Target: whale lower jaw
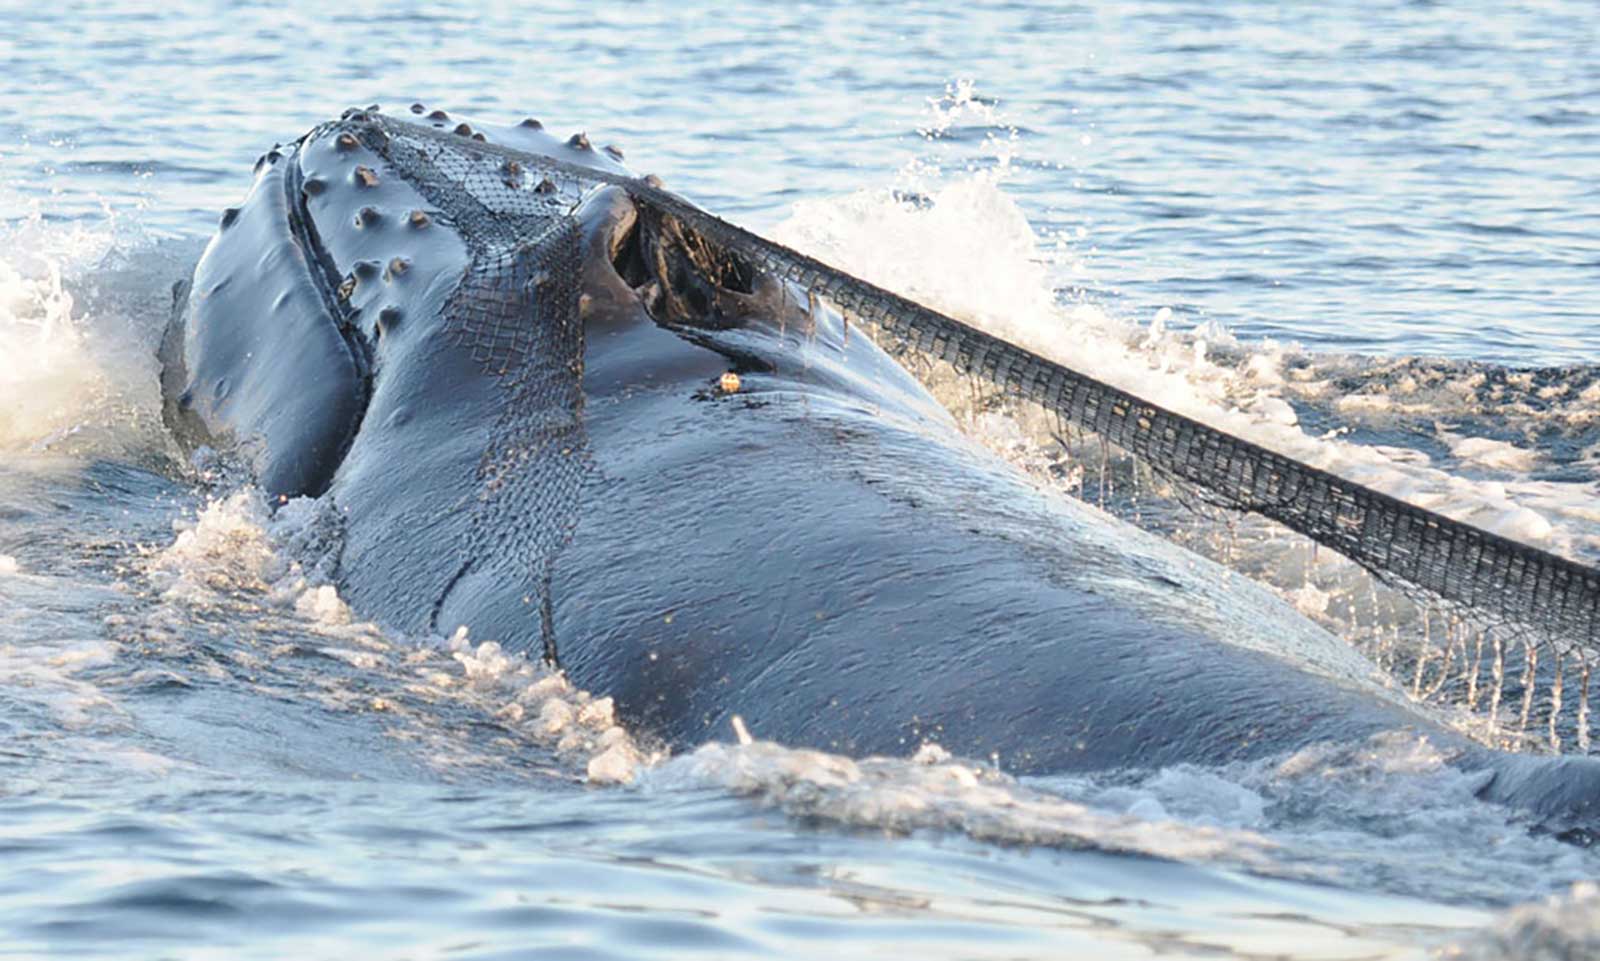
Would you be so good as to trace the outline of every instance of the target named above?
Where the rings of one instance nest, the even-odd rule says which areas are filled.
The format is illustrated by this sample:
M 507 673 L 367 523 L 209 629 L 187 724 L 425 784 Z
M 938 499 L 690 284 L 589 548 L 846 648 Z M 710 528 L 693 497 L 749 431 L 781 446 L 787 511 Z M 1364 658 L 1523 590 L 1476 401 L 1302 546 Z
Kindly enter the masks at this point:
M 168 425 L 188 444 L 234 442 L 245 450 L 260 484 L 272 495 L 318 494 L 325 490 L 360 425 L 369 390 L 370 364 L 367 347 L 329 277 L 329 267 L 303 204 L 302 179 L 291 158 L 275 150 L 262 160 L 253 188 L 242 206 L 227 211 L 186 287 L 176 293 L 174 316 L 162 343 L 163 412 Z

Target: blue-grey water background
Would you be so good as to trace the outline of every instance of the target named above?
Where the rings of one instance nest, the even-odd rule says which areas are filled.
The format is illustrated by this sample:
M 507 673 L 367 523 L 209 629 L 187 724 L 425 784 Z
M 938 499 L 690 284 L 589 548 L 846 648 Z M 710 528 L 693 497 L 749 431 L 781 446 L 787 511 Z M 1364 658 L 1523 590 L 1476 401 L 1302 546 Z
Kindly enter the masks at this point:
M 506 122 L 531 113 L 556 130 L 583 130 L 706 207 L 760 230 L 779 227 L 794 206 L 920 180 L 946 185 L 1003 166 L 999 188 L 1026 217 L 1056 296 L 1135 327 L 1168 308 L 1172 324 L 1227 332 L 1247 354 L 1269 338 L 1317 355 L 1433 356 L 1523 367 L 1600 365 L 1600 57 L 1600 15 L 1588 2 L 1263 4 L 1253 2 L 628 4 L 174 3 L 0 3 L 0 214 L 4 408 L 28 412 L 41 370 L 71 391 L 74 356 L 112 371 L 79 407 L 52 401 L 45 427 L 0 438 L 0 668 L 0 957 L 884 957 L 1414 957 L 1466 940 L 1510 905 L 1561 895 L 1578 908 L 1529 922 L 1596 936 L 1594 902 L 1569 887 L 1600 872 L 1600 860 L 1473 802 L 1460 776 L 1400 748 L 1318 758 L 1313 776 L 1267 767 L 1028 786 L 1048 793 L 951 800 L 905 771 L 886 773 L 885 795 L 833 782 L 802 760 L 737 753 L 668 762 L 628 787 L 590 787 L 557 750 L 525 739 L 502 688 L 451 681 L 463 663 L 435 645 L 355 632 L 310 603 L 275 601 L 284 573 L 266 522 L 236 501 L 191 543 L 174 540 L 208 500 L 162 442 L 146 357 L 178 280 L 225 207 L 243 196 L 257 155 L 350 105 L 425 103 Z M 1567 473 L 1593 463 L 1579 451 L 1559 457 Z

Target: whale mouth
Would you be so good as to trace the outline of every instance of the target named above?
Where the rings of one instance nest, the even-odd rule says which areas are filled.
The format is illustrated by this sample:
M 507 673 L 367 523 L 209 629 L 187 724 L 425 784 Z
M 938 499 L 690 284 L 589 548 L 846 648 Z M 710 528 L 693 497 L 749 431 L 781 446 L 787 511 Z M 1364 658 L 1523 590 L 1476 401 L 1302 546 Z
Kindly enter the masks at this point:
M 777 308 L 763 293 L 762 275 L 755 265 L 729 248 L 715 244 L 677 218 L 647 203 L 635 203 L 638 215 L 631 227 L 618 238 L 611 259 L 614 270 L 638 297 L 653 320 L 669 328 L 724 330 L 742 327 L 752 315 Z

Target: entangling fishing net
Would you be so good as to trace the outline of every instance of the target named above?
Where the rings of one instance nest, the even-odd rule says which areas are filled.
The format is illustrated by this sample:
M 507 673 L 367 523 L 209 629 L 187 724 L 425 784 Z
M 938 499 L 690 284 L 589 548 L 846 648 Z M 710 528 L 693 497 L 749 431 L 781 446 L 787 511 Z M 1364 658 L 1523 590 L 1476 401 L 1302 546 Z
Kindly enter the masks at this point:
M 587 182 L 552 170 L 567 186 L 563 191 L 549 179 L 527 183 L 525 170 L 515 159 L 490 157 L 463 147 L 476 141 L 436 137 L 428 127 L 361 121 L 367 114 L 355 113 L 331 127 L 354 134 L 406 179 L 461 236 L 471 257 L 467 271 L 443 308 L 447 336 L 499 379 L 510 394 L 479 467 L 479 498 L 473 510 L 468 556 L 510 566 L 509 576 L 534 575 L 545 658 L 555 661 L 551 583 L 556 555 L 572 535 L 589 460 L 583 425 L 582 363 L 583 341 L 579 304 L 581 245 L 570 197 Z
M 1290 458 L 1144 400 L 723 221 L 648 181 L 597 170 L 372 113 L 357 112 L 337 124 L 387 159 L 460 231 L 473 253 L 472 267 L 448 306 L 450 330 L 527 402 L 510 404 L 504 439 L 485 461 L 485 476 L 502 485 L 531 486 L 503 504 L 542 502 L 557 519 L 527 547 L 545 571 L 570 533 L 586 463 L 582 434 L 581 325 L 578 319 L 578 246 L 569 210 L 583 189 L 600 183 L 620 186 L 639 205 L 757 270 L 788 281 L 832 305 L 901 361 L 942 361 L 1016 402 L 1031 403 L 1146 462 L 1157 474 L 1199 487 L 1208 502 L 1271 519 L 1343 555 L 1388 583 L 1499 628 L 1495 651 L 1505 638 L 1530 638 L 1582 663 L 1582 684 L 1587 689 L 1589 658 L 1600 638 L 1600 571 L 1414 505 Z M 526 526 L 499 522 L 492 493 L 482 520 L 488 536 Z M 1538 664 L 1524 662 L 1528 693 Z M 1561 673 L 1556 671 L 1555 709 L 1559 713 Z M 1578 737 L 1588 742 L 1586 716 Z M 539 470 L 518 469 L 532 459 Z

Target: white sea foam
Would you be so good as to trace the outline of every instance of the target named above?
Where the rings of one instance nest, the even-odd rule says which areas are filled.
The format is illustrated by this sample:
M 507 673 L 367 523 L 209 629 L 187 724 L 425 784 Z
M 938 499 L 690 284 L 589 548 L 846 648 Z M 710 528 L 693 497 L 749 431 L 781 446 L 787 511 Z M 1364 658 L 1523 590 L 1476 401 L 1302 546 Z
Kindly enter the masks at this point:
M 182 600 L 206 600 L 223 591 L 243 589 L 262 591 L 290 575 L 291 563 L 275 549 L 268 536 L 270 515 L 259 491 L 246 489 L 206 504 L 195 518 L 175 521 L 176 535 L 174 541 L 154 554 L 151 570 L 153 580 L 172 598 Z
M 1525 473 L 1531 471 L 1540 459 L 1538 453 L 1505 441 L 1481 437 L 1466 437 L 1440 427 L 1438 434 L 1454 456 L 1462 461 L 1499 470 Z
M 1440 961 L 1585 961 L 1600 957 L 1600 886 L 1591 881 L 1575 883 L 1568 891 L 1537 902 L 1511 908 L 1480 934 L 1440 951 Z
M 1101 810 L 1028 787 L 991 768 L 955 759 L 936 745 L 925 744 L 910 758 L 874 757 L 859 759 L 753 739 L 740 727 L 734 743 L 711 743 L 651 769 L 642 780 L 647 790 L 711 785 L 780 809 L 791 816 L 901 834 L 923 831 L 955 832 L 992 843 L 1099 849 L 1184 860 L 1265 866 L 1272 843 L 1250 830 L 1208 827 Z
M 448 642 L 451 652 L 466 674 L 466 684 L 478 693 L 505 699 L 494 717 L 538 741 L 553 746 L 562 756 L 578 760 L 588 782 L 605 784 L 626 783 L 635 779 L 642 766 L 660 756 L 643 751 L 617 720 L 611 697 L 597 697 L 570 684 L 565 677 L 518 654 L 507 654 L 497 642 L 470 643 L 463 628 Z
M 1151 772 L 1016 779 L 985 765 L 952 757 L 935 745 L 925 745 L 909 758 L 853 758 L 761 741 L 736 727 L 727 743 L 711 743 L 641 771 L 637 783 L 645 792 L 714 786 L 797 818 L 895 834 L 952 833 L 995 844 L 1094 849 L 1242 868 L 1267 875 L 1458 901 L 1500 901 L 1508 890 L 1546 890 L 1590 875 L 1594 861 L 1586 851 L 1552 838 L 1532 838 L 1516 814 L 1476 798 L 1487 775 L 1460 771 L 1428 740 L 1400 734 L 1378 736 L 1365 743 L 1315 745 L 1285 757 L 1207 768 L 1179 765 Z
M 40 639 L 31 641 L 0 641 L 0 688 L 6 688 L 8 697 L 19 697 L 48 712 L 55 723 L 66 730 L 81 730 L 102 724 L 118 715 L 114 701 L 94 683 L 76 676 L 85 669 L 106 663 L 115 655 L 111 645 L 98 640 L 58 641 Z
M 638 744 L 618 723 L 611 700 L 574 687 L 563 676 L 493 641 L 473 641 L 463 628 L 450 638 L 412 638 L 358 619 L 326 578 L 337 543 L 337 515 L 325 501 L 299 498 L 271 513 L 260 490 L 248 487 L 207 503 L 193 519 L 181 521 L 172 543 L 149 554 L 146 572 L 168 603 L 204 607 L 244 603 L 263 604 L 288 619 L 288 626 L 314 643 L 316 652 L 358 670 L 367 690 L 355 697 L 334 678 L 294 675 L 286 659 L 277 662 L 297 696 L 340 710 L 380 712 L 404 726 L 404 737 L 425 743 L 430 761 L 447 768 L 493 760 L 458 754 L 466 748 L 441 727 L 442 710 L 467 710 L 499 725 L 511 737 L 549 750 L 592 783 L 624 783 L 656 755 Z M 295 646 L 262 656 L 249 650 L 236 653 L 256 670 L 270 672 L 278 655 L 292 657 Z
M 1094 808 L 1197 827 L 1258 834 L 1272 840 L 1270 872 L 1330 882 L 1356 890 L 1377 888 L 1431 898 L 1501 902 L 1508 892 L 1550 890 L 1592 876 L 1595 861 L 1588 851 L 1550 837 L 1533 837 L 1517 813 L 1477 799 L 1489 773 L 1460 771 L 1427 739 L 1395 731 L 1355 744 L 1317 744 L 1284 757 L 1205 768 L 1181 764 L 1137 777 L 1053 777 L 1038 782 L 1052 790 Z
M 0 451 L 48 451 L 113 455 L 165 443 L 159 432 L 154 339 L 167 313 L 160 307 L 181 272 L 182 255 L 144 240 L 113 217 L 97 227 L 48 225 L 37 213 L 0 231 L 0 398 Z

